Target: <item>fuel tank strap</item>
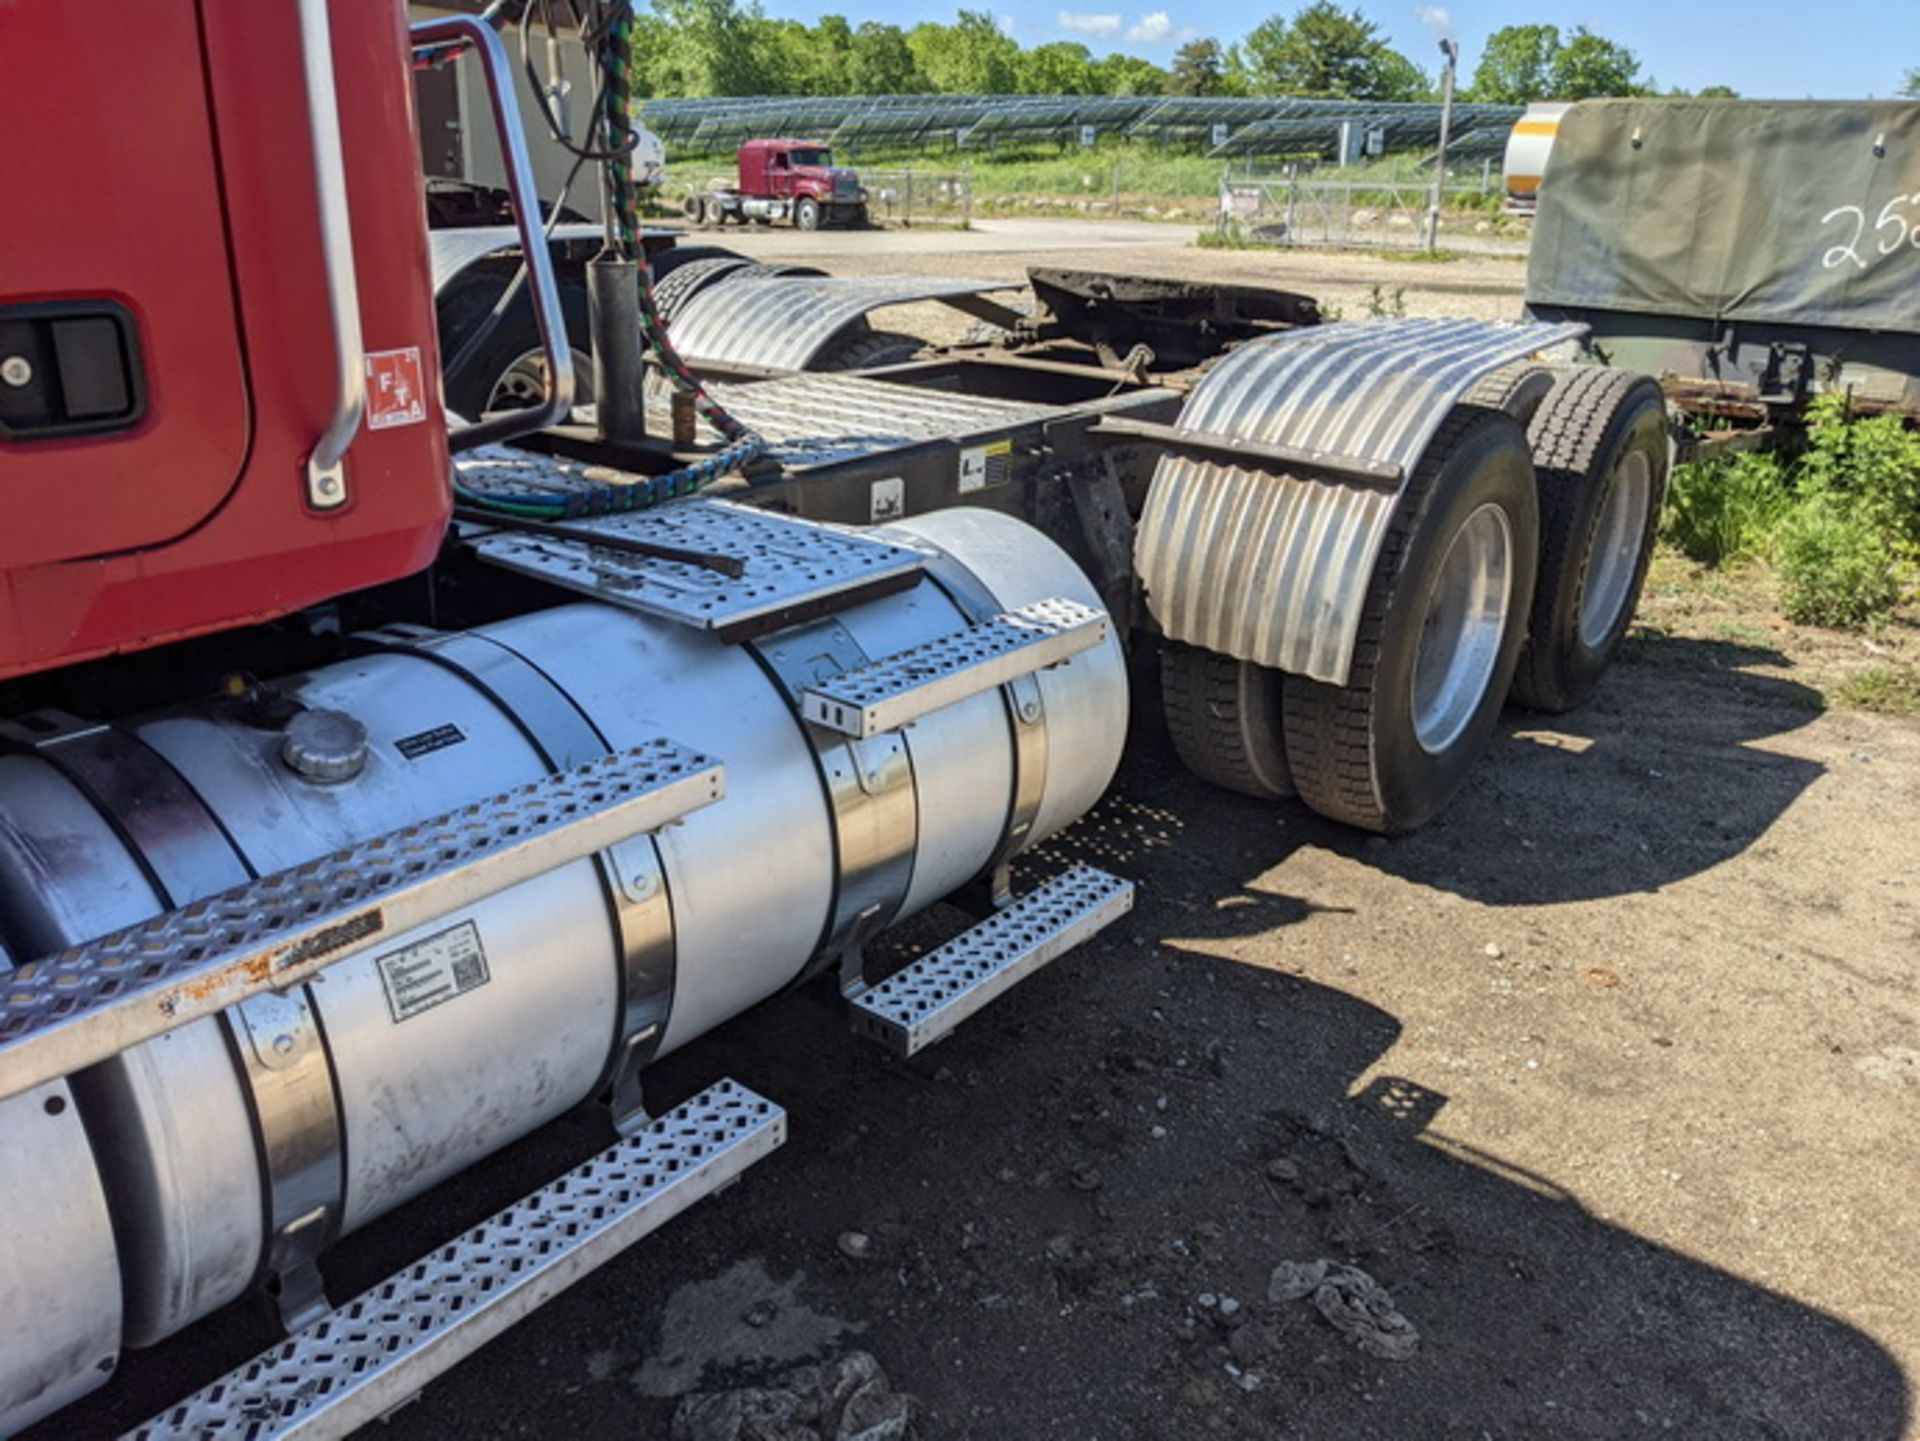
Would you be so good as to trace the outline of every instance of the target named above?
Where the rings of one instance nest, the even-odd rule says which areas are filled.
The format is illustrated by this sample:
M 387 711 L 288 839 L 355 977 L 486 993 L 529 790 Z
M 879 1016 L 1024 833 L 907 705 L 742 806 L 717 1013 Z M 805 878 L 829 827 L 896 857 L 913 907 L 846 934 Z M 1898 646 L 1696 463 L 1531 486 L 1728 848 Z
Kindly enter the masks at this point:
M 259 1146 L 268 1238 L 259 1273 L 290 1332 L 308 1323 L 328 1309 L 316 1261 L 336 1233 L 344 1199 L 344 1164 L 341 1127 L 327 1050 L 305 985 L 283 993 L 264 992 L 239 1002 L 219 1015 L 244 1081 Z M 133 733 L 108 725 L 87 723 L 57 712 L 42 712 L 27 724 L 0 727 L 0 748 L 29 752 L 52 766 L 81 791 L 120 836 L 168 908 L 177 908 L 256 879 L 255 873 L 197 792 L 174 767 Z
M 670 1016 L 676 975 L 676 939 L 671 890 L 655 836 L 643 833 L 598 853 L 594 858 L 610 913 L 617 928 L 622 959 L 620 1021 L 601 1086 L 617 1129 L 627 1135 L 647 1122 L 640 1085 L 641 1070 L 656 1056 Z M 361 650 L 408 654 L 446 668 L 483 694 L 511 719 L 553 772 L 563 771 L 612 752 L 602 733 L 560 685 L 528 657 L 497 639 L 468 632 L 443 633 L 424 626 L 398 624 L 354 636 Z
M 804 695 L 808 686 L 869 663 L 873 659 L 843 623 L 832 617 L 782 631 L 746 645 L 784 693 L 813 752 L 831 803 L 837 861 L 832 907 L 813 959 L 803 969 L 795 984 L 806 982 L 836 960 L 842 966 L 842 985 L 860 982 L 861 945 L 895 919 L 911 888 L 921 825 L 910 746 L 904 734 L 891 732 L 860 741 L 809 723 L 804 719 Z
M 1028 842 L 1044 794 L 1048 765 L 1048 736 L 1043 693 L 1036 673 L 1017 676 L 1000 687 L 1013 743 L 1013 776 L 1007 822 L 1000 841 L 983 871 L 994 906 L 1004 907 L 1013 901 L 1009 862 Z M 986 623 L 1003 609 L 991 590 L 961 563 L 944 553 L 933 553 L 922 562 L 929 577 L 974 624 Z

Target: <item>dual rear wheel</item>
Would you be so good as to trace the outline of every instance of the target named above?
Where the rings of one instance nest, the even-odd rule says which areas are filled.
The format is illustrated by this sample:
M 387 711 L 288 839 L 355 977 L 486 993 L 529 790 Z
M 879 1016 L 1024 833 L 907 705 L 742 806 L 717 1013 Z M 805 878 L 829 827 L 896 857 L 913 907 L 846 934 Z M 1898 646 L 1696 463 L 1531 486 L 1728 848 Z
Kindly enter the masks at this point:
M 1473 395 L 1444 422 L 1409 481 L 1373 571 L 1346 684 L 1317 682 L 1171 642 L 1162 647 L 1164 705 L 1174 745 L 1185 763 L 1205 779 L 1258 797 L 1297 794 L 1318 812 L 1381 833 L 1411 831 L 1435 816 L 1455 794 L 1492 733 L 1504 699 L 1543 710 L 1567 710 L 1586 699 L 1623 639 L 1644 577 L 1667 466 L 1664 403 L 1654 382 L 1621 372 L 1585 367 L 1557 372 L 1543 398 L 1533 383 L 1526 431 L 1510 411 Z

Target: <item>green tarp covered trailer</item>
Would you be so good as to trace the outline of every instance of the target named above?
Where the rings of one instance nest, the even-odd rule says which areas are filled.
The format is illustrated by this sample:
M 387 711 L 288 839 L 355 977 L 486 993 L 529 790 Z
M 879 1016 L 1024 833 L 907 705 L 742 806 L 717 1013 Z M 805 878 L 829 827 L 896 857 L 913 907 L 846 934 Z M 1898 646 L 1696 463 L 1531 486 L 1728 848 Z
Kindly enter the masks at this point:
M 1578 103 L 1561 118 L 1538 206 L 1527 281 L 1527 307 L 1536 317 L 1588 322 L 1599 352 L 1612 363 L 1662 376 L 1674 396 L 1701 409 L 1763 418 L 1825 389 L 1847 389 L 1863 408 L 1898 408 L 1920 416 L 1920 103 L 1613 100 Z

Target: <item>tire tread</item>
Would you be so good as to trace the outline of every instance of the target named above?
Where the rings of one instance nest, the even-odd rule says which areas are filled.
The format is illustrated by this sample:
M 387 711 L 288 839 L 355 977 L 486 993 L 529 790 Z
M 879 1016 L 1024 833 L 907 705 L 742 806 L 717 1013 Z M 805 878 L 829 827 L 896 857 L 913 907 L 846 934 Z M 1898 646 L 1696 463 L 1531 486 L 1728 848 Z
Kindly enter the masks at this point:
M 1590 538 L 1575 535 L 1572 520 L 1582 500 L 1581 486 L 1591 472 L 1610 433 L 1612 416 L 1627 405 L 1631 393 L 1642 386 L 1659 395 L 1657 383 L 1636 372 L 1600 366 L 1568 367 L 1538 411 L 1527 433 L 1533 453 L 1541 511 L 1540 595 L 1544 606 L 1554 591 L 1553 578 L 1562 574 L 1572 549 Z M 1529 642 L 1523 649 L 1510 694 L 1515 703 L 1533 709 L 1561 713 L 1578 702 L 1568 694 L 1550 649 L 1534 643 L 1540 615 L 1534 614 Z M 1649 524 L 1657 520 L 1660 496 L 1654 495 Z M 1580 597 L 1577 592 L 1573 602 L 1577 613 Z
M 1394 828 L 1377 787 L 1373 754 L 1375 680 L 1386 619 L 1411 537 L 1428 509 L 1440 463 L 1469 431 L 1487 421 L 1487 409 L 1462 405 L 1452 410 L 1426 448 L 1424 461 L 1410 477 L 1385 538 L 1365 598 L 1347 683 L 1339 685 L 1289 675 L 1285 684 L 1283 708 L 1287 754 L 1298 793 L 1307 804 L 1322 815 L 1360 828 L 1385 832 Z
M 1294 794 L 1288 755 L 1281 734 L 1276 707 L 1261 715 L 1261 698 L 1250 693 L 1250 686 L 1282 687 L 1280 675 L 1212 651 L 1167 641 L 1161 648 L 1162 707 L 1176 753 L 1187 768 L 1207 782 L 1256 798 L 1271 799 Z

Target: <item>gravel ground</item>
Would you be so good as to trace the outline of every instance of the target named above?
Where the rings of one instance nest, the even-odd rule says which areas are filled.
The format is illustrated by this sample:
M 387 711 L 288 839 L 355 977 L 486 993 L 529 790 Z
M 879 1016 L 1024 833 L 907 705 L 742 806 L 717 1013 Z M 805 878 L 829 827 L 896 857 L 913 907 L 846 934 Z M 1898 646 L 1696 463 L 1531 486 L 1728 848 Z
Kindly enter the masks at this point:
M 1122 273 L 1264 285 L 1310 294 L 1349 319 L 1368 315 L 1378 287 L 1378 304 L 1420 315 L 1500 319 L 1518 318 L 1526 266 L 1517 259 L 1464 256 L 1448 260 L 1390 259 L 1354 252 L 1202 249 L 1192 244 L 1198 228 L 1170 223 L 1008 219 L 980 220 L 973 231 L 828 231 L 809 234 L 782 228 L 731 228 L 699 237 L 762 259 L 812 264 L 836 274 L 926 273 L 1022 282 L 1030 265 L 1109 270 Z M 899 324 L 882 312 L 878 324 Z
M 1183 1441 L 1187 1438 L 1889 1438 L 1912 1435 L 1920 1315 L 1913 1300 L 1920 1172 L 1920 723 L 1825 708 L 1819 685 L 1854 643 L 1771 624 L 1736 592 L 1694 605 L 1667 561 L 1646 619 L 1589 708 L 1553 721 L 1512 713 L 1458 803 L 1428 831 L 1390 843 L 1194 783 L 1172 759 L 1143 666 L 1130 755 L 1109 798 L 1051 851 L 1135 878 L 1137 911 L 910 1063 L 851 1042 L 831 998 L 809 990 L 776 999 L 668 1060 L 654 1083 L 658 1106 L 729 1074 L 789 1107 L 792 1139 L 733 1190 L 684 1216 L 436 1384 L 393 1424 L 409 1437 L 668 1436 L 683 1392 L 784 1374 L 798 1362 L 859 1350 L 916 1400 L 922 1441 Z M 1415 312 L 1511 314 L 1520 272 L 1501 262 L 1395 266 L 1348 257 L 1198 251 L 1126 244 L 1044 252 L 1047 262 L 1267 280 L 1324 294 L 1405 283 Z M 343 1246 L 329 1267 L 338 1294 L 358 1287 L 604 1141 L 589 1116 L 552 1127 Z M 263 1337 L 251 1315 L 228 1313 L 195 1336 L 131 1359 L 114 1400 L 68 1416 L 58 1435 L 99 1435 L 249 1353 Z M 1418 1342 L 1402 1360 L 1363 1351 L 1328 1319 L 1346 1313 L 1269 1290 L 1277 1265 L 1324 1260 L 1357 1267 L 1388 1292 Z M 915 266 L 1010 275 L 1036 257 L 955 238 Z M 897 956 L 959 924 L 940 910 L 895 934 Z

